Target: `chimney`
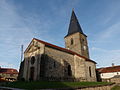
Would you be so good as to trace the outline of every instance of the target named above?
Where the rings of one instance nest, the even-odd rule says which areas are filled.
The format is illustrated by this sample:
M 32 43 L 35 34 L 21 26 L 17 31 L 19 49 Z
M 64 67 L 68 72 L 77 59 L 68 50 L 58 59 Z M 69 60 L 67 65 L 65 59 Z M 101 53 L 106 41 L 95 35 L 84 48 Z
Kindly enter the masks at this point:
M 113 62 L 112 64 L 112 67 L 115 66 Z

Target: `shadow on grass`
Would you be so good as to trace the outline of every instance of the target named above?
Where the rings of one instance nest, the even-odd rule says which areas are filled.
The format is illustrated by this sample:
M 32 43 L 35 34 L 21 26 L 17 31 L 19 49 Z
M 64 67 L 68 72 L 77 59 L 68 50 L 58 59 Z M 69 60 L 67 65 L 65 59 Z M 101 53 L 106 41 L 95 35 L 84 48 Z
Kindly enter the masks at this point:
M 30 89 L 28 90 L 32 89 L 30 90 L 37 89 L 51 89 L 55 88 L 53 89 L 58 88 L 71 88 L 71 89 L 73 88 L 69 86 L 68 87 L 64 81 L 64 83 L 62 82 L 51 82 L 47 81 L 49 82 L 45 81 L 46 82 L 43 81 L 39 82 L 41 81 L 37 82 L 38 81 L 34 82 L 8 82 L 3 84 L 2 86 L 15 88 L 26 89 Z

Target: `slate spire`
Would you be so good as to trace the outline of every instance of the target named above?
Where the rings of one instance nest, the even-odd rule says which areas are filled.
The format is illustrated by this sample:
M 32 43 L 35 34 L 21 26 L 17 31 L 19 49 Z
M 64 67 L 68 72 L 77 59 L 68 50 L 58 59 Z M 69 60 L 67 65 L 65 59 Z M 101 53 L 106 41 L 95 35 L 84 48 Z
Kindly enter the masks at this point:
M 79 32 L 83 34 L 84 34 L 81 27 L 75 14 L 74 10 L 72 10 L 72 13 L 69 26 L 68 33 L 66 36 L 68 36 L 74 33 Z

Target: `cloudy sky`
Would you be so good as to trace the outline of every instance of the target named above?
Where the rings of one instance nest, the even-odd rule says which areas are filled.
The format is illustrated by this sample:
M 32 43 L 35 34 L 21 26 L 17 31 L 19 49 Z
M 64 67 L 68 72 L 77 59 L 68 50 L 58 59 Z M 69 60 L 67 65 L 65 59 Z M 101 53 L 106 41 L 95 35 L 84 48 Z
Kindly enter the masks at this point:
M 115 63 L 115 65 L 120 65 L 120 0 L 0 0 L 0 42 L 1 40 L 0 47 L 0 65 L 1 67 L 14 68 L 19 69 L 21 50 L 20 48 L 23 43 L 24 47 L 24 50 L 30 42 L 34 37 L 48 42 L 59 46 L 64 47 L 64 37 L 67 33 L 71 14 L 72 10 L 73 7 L 77 16 L 84 33 L 88 36 L 89 49 L 90 53 L 90 58 L 95 61 L 97 62 L 97 67 L 100 67 L 111 66 L 111 63 Z

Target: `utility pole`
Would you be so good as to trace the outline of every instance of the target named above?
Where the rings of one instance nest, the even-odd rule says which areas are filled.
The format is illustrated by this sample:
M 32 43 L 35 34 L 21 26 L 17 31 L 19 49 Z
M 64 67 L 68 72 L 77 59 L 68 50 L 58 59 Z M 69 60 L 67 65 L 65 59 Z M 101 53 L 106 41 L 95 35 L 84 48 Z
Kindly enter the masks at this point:
M 20 63 L 19 70 L 18 78 L 16 79 L 20 80 L 21 80 L 21 79 L 23 75 L 22 69 L 23 67 L 22 61 L 23 57 L 23 45 L 21 45 L 21 59 Z
M 23 55 L 23 45 L 21 45 L 21 61 L 22 63 Z

